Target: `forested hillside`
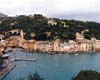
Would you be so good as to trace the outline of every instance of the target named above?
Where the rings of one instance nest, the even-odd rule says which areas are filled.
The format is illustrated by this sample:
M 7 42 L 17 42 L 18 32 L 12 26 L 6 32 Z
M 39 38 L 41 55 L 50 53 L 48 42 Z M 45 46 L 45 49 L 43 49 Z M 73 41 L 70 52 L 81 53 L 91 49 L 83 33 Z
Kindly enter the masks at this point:
M 100 23 L 92 22 L 77 21 L 75 20 L 63 20 L 55 18 L 50 18 L 42 16 L 44 15 L 39 14 L 35 14 L 33 15 L 28 16 L 22 15 L 14 17 L 8 17 L 0 18 L 0 32 L 3 33 L 6 31 L 8 31 L 14 29 L 21 29 L 26 33 L 25 36 L 26 39 L 33 39 L 33 38 L 37 40 L 52 40 L 57 38 L 61 38 L 59 39 L 64 40 L 75 39 L 75 34 L 76 32 L 80 32 L 80 33 L 84 30 L 89 30 L 83 33 L 85 37 L 85 38 L 90 39 L 92 37 L 97 37 L 95 38 L 100 39 Z M 56 22 L 58 24 L 52 25 L 53 24 L 48 24 L 49 19 L 50 20 L 52 20 Z M 34 36 L 31 35 L 33 32 Z

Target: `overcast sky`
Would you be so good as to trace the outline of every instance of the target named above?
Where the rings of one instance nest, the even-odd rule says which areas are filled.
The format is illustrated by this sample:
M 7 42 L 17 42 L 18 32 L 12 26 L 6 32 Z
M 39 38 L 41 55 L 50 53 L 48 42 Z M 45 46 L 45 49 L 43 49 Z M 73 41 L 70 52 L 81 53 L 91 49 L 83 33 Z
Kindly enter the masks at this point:
M 10 16 L 12 16 L 24 14 L 26 15 L 33 14 L 37 13 L 45 15 L 45 16 L 54 17 L 62 18 L 67 19 L 72 19 L 83 20 L 96 21 L 100 22 L 100 0 L 0 0 L 0 12 L 1 12 Z

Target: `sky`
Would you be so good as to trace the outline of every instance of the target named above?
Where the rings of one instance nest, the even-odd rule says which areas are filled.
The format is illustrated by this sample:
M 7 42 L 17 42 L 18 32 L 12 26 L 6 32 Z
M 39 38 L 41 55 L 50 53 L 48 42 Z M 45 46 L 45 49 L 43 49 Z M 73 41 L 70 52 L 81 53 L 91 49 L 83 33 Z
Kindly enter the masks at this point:
M 64 19 L 74 19 L 78 20 L 91 21 L 95 21 L 100 22 L 100 0 L 0 0 L 0 12 L 6 14 L 10 16 L 23 15 L 38 14 L 43 14 L 44 16 L 53 17 Z

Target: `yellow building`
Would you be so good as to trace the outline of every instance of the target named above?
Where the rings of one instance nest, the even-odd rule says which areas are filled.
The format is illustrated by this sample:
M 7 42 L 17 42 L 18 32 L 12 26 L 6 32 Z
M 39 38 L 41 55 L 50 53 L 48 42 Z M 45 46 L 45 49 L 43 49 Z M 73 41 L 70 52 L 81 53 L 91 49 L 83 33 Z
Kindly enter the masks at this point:
M 45 41 L 38 41 L 36 42 L 35 42 L 34 46 L 34 50 L 37 51 L 43 51 L 44 52 L 53 51 L 54 46 L 53 48 L 53 42 Z
M 30 41 L 26 41 L 24 42 L 22 47 L 26 50 L 29 51 L 34 51 L 34 45 L 35 41 L 33 40 L 28 40 Z
M 19 40 L 16 38 L 9 38 L 7 41 L 6 46 L 9 47 L 19 47 Z
M 96 40 L 95 45 L 95 47 L 94 47 L 96 51 L 100 51 L 100 40 Z

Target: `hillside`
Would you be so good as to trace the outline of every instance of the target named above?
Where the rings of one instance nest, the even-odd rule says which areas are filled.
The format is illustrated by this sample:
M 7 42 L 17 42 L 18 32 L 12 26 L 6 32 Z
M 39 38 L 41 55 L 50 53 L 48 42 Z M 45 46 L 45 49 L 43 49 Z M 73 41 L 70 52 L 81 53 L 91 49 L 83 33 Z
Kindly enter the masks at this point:
M 25 34 L 25 38 L 28 39 L 44 40 L 53 40 L 57 38 L 61 38 L 59 39 L 64 40 L 75 39 L 75 36 L 76 32 L 82 33 L 85 37 L 85 38 L 90 39 L 92 37 L 97 37 L 95 38 L 100 39 L 100 23 L 92 22 L 77 21 L 75 20 L 63 20 L 55 18 L 50 18 L 42 16 L 44 15 L 39 14 L 35 14 L 35 15 L 28 16 L 22 15 L 14 17 L 8 17 L 0 19 L 1 22 L 0 27 L 0 31 L 3 33 L 13 29 L 21 29 L 23 30 Z M 7 34 L 10 35 L 10 34 L 11 33 Z M 87 30 L 89 31 L 84 31 Z
M 7 15 L 2 13 L 0 13 L 0 17 L 7 17 Z

